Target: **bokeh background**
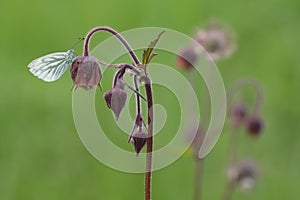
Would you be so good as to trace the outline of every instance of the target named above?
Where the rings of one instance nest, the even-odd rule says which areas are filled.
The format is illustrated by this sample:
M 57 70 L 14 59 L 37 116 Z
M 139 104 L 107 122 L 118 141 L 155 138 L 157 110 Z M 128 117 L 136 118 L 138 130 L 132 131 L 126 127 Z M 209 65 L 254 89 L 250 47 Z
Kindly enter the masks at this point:
M 150 26 L 166 27 L 190 35 L 200 26 L 213 17 L 228 23 L 237 34 L 237 50 L 232 57 L 217 63 L 227 87 L 240 77 L 254 77 L 263 85 L 265 93 L 262 115 L 265 121 L 265 128 L 260 138 L 256 139 L 247 137 L 242 133 L 240 151 L 256 160 L 259 164 L 261 173 L 258 184 L 254 190 L 247 193 L 237 190 L 232 199 L 300 199 L 300 138 L 299 134 L 300 100 L 299 90 L 300 70 L 299 54 L 300 16 L 300 0 L 287 0 L 219 1 L 215 0 L 207 1 L 192 0 L 178 1 L 144 1 L 90 0 L 82 1 L 34 0 L 18 1 L 1 1 L 0 6 L 0 22 L 1 26 L 0 37 L 0 83 L 1 87 L 0 130 L 0 200 L 18 199 L 27 200 L 42 199 L 46 200 L 61 199 L 110 199 L 119 200 L 123 199 L 138 200 L 143 199 L 144 176 L 140 174 L 129 174 L 116 171 L 105 166 L 92 157 L 82 144 L 76 132 L 72 115 L 72 94 L 70 90 L 72 83 L 69 75 L 64 75 L 59 81 L 52 83 L 45 83 L 31 75 L 26 66 L 32 59 L 51 52 L 67 50 L 92 27 L 100 25 L 108 25 L 120 31 L 128 30 L 132 28 Z M 172 165 L 153 174 L 153 199 L 192 199 L 193 189 L 193 164 L 191 155 L 187 154 Z M 228 139 L 227 128 L 214 149 L 205 161 L 203 186 L 203 199 L 220 199 L 225 183 L 226 152 L 228 148 Z M 98 42 L 109 35 L 99 34 L 92 40 Z M 172 122 L 172 109 L 169 109 L 168 118 Z M 82 50 L 80 45 L 75 48 L 78 54 Z

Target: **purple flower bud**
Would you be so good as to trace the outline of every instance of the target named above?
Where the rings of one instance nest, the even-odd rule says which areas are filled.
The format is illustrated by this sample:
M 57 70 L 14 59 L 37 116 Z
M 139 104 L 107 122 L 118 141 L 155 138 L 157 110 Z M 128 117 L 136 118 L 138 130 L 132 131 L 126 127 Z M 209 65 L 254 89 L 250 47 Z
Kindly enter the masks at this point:
M 247 131 L 250 135 L 257 136 L 260 134 L 263 127 L 263 122 L 261 118 L 255 115 L 251 117 L 247 120 L 246 129 L 247 127 Z
M 71 76 L 74 84 L 73 87 L 74 91 L 77 87 L 81 87 L 87 90 L 91 89 L 95 86 L 100 86 L 100 81 L 102 77 L 101 71 L 100 69 L 100 65 L 97 59 L 93 57 L 87 56 L 78 56 L 73 62 L 70 70 L 71 72 Z
M 176 61 L 176 65 L 180 68 L 188 70 L 193 68 L 193 66 L 195 63 L 197 58 L 197 54 L 194 48 L 192 47 L 188 47 L 181 49 L 178 56 Z
M 108 91 L 104 94 L 104 98 L 106 102 L 108 107 L 114 112 L 115 118 L 117 120 L 118 120 L 120 112 L 121 112 L 125 105 L 127 98 L 127 93 L 122 89 L 120 89 L 116 87 Z
M 143 131 L 137 131 L 133 133 L 131 138 L 131 142 L 134 146 L 137 157 L 138 155 L 142 149 L 145 145 L 147 141 L 147 137 L 148 137 L 147 133 Z

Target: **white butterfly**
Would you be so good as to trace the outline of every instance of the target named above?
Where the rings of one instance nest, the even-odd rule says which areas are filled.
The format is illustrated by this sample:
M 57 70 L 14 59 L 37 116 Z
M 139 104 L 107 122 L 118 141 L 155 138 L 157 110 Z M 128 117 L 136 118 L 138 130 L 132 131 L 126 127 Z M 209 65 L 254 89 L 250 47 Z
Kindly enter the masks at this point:
M 30 72 L 39 78 L 47 82 L 51 82 L 56 80 L 62 76 L 68 67 L 72 62 L 74 58 L 74 51 L 75 50 L 71 49 L 66 52 L 58 52 L 46 55 L 38 58 L 29 63 L 28 67 L 29 67 Z

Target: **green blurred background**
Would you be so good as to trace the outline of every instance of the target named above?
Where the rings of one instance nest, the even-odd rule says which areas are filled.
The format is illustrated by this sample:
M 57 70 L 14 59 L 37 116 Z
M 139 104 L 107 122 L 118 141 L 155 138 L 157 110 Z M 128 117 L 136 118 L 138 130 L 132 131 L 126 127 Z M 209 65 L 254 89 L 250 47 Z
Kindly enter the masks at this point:
M 140 174 L 127 174 L 110 169 L 93 158 L 83 146 L 76 132 L 72 116 L 72 94 L 70 90 L 72 82 L 68 74 L 64 76 L 58 81 L 53 83 L 45 83 L 31 75 L 26 66 L 32 59 L 51 52 L 67 50 L 80 37 L 84 36 L 90 28 L 100 25 L 108 25 L 120 31 L 138 27 L 153 26 L 170 28 L 189 35 L 199 26 L 214 17 L 229 24 L 236 31 L 238 48 L 230 59 L 219 62 L 218 66 L 222 74 L 226 87 L 241 77 L 254 77 L 262 83 L 265 91 L 265 100 L 262 113 L 265 123 L 265 128 L 261 137 L 256 140 L 241 136 L 241 151 L 246 155 L 250 154 L 259 164 L 261 170 L 259 183 L 253 191 L 245 192 L 237 191 L 232 199 L 300 199 L 300 138 L 299 134 L 300 100 L 299 90 L 300 68 L 299 56 L 300 14 L 300 0 L 244 1 L 237 0 L 220 2 L 216 0 L 206 1 L 187 0 L 183 1 L 115 1 L 88 0 L 84 1 L 40 1 L 34 0 L 18 1 L 1 1 L 0 6 L 1 41 L 0 54 L 0 83 L 1 87 L 0 134 L 0 200 L 17 199 L 27 200 L 42 199 L 46 200 L 61 199 L 123 199 L 138 200 L 143 199 L 144 176 Z M 185 155 L 172 165 L 153 174 L 153 199 L 192 199 L 193 165 L 191 156 Z M 228 149 L 228 135 L 225 130 L 218 143 L 205 161 L 203 199 L 220 199 L 224 187 L 225 179 L 226 150 Z M 98 42 L 108 34 L 100 34 L 93 40 Z M 80 53 L 81 47 L 77 46 L 75 50 Z

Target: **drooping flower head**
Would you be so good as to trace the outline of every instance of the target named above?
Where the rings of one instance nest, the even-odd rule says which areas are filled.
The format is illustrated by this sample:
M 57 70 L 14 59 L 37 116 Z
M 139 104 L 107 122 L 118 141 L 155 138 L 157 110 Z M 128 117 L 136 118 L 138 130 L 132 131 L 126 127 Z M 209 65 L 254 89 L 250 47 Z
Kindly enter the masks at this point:
M 81 87 L 87 90 L 89 90 L 96 86 L 100 86 L 100 81 L 102 77 L 102 73 L 101 73 L 99 61 L 96 58 L 88 56 L 77 56 L 73 62 L 70 70 L 72 79 L 74 84 L 72 88 L 74 91 L 77 87 Z
M 194 38 L 199 44 L 203 46 L 203 47 L 212 58 L 213 60 L 217 60 L 221 58 L 225 58 L 230 56 L 233 52 L 234 51 L 236 46 L 234 43 L 233 39 L 233 35 L 230 31 L 225 28 L 220 27 L 215 25 L 211 26 L 205 29 L 199 29 L 196 34 Z
M 258 177 L 258 168 L 255 162 L 251 160 L 242 160 L 229 168 L 227 175 L 230 182 L 234 183 L 242 189 L 245 190 L 252 189 L 255 185 L 257 181 Z

